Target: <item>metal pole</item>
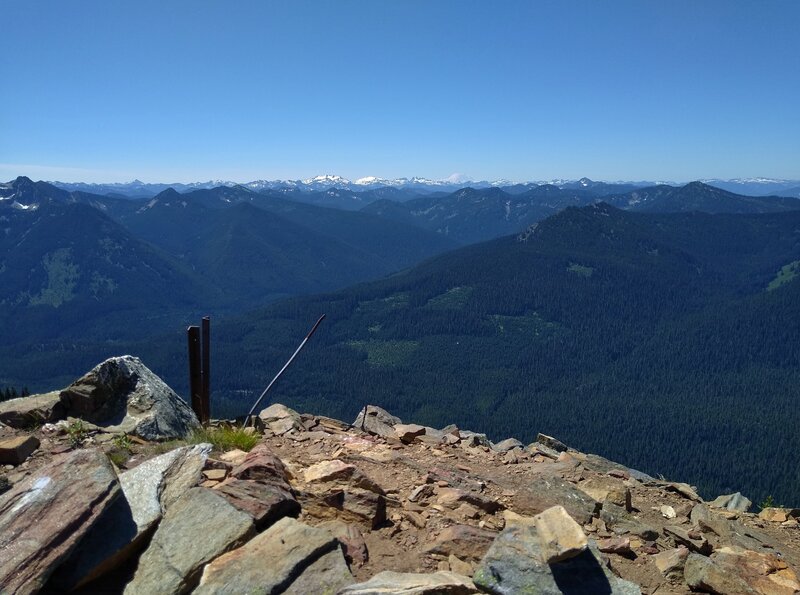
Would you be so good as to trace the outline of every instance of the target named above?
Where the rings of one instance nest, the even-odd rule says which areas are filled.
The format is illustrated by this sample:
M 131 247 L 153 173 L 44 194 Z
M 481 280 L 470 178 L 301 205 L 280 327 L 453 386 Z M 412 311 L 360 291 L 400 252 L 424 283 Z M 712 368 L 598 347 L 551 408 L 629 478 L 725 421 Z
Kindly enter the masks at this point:
M 251 408 L 245 420 L 245 424 L 248 424 L 254 411 L 263 398 L 274 384 L 288 367 L 303 348 L 307 342 L 315 332 L 322 321 L 325 317 L 324 313 L 317 321 L 290 358 L 272 380 Z
M 189 368 L 190 401 L 192 409 L 199 419 L 202 419 L 202 408 L 200 394 L 202 389 L 201 368 L 200 339 L 200 328 L 196 326 L 191 326 L 187 328 Z
M 202 378 L 201 395 L 201 410 L 202 414 L 200 418 L 201 423 L 205 424 L 209 422 L 210 418 L 210 317 L 206 316 L 202 318 L 202 330 L 201 334 L 202 348 L 202 365 L 201 374 Z

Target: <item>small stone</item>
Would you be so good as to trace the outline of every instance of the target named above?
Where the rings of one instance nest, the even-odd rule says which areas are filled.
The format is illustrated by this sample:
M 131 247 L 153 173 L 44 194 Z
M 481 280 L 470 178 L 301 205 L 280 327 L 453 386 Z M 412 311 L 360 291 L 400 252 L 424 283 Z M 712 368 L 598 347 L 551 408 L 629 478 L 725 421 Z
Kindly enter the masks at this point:
M 416 502 L 423 499 L 430 497 L 433 493 L 434 489 L 432 484 L 424 484 L 414 488 L 408 498 L 409 502 Z
M 697 502 L 703 502 L 702 498 L 697 493 L 692 487 L 687 484 L 678 482 L 673 482 L 666 485 L 666 489 L 675 492 L 688 499 Z
M 683 545 L 692 551 L 698 552 L 703 555 L 707 555 L 711 553 L 711 546 L 703 535 L 692 531 L 688 531 L 681 526 L 664 526 L 664 534 L 671 536 L 677 545 Z
M 393 426 L 403 423 L 400 419 L 390 414 L 382 408 L 372 405 L 367 405 L 359 414 L 352 425 L 358 430 L 362 430 L 368 433 L 386 438 L 396 438 Z
M 224 480 L 227 475 L 227 471 L 224 469 L 207 469 L 202 472 L 203 476 L 208 480 L 215 481 L 220 481 Z
M 550 564 L 574 557 L 584 551 L 588 546 L 588 541 L 580 526 L 572 518 L 562 506 L 554 506 L 535 516 L 534 521 L 541 544 L 541 550 L 544 557 L 544 561 Z
M 0 441 L 0 463 L 7 464 L 18 465 L 24 462 L 39 446 L 39 440 L 32 435 L 28 435 Z
M 397 438 L 406 444 L 411 444 L 419 436 L 423 436 L 426 432 L 426 428 L 423 426 L 415 424 L 395 424 L 393 427 Z
M 241 464 L 247 456 L 247 452 L 239 449 L 235 449 L 224 453 L 219 456 L 219 460 L 228 463 L 235 466 Z
M 800 510 L 796 509 L 786 508 L 768 507 L 770 508 L 764 508 L 758 515 L 761 519 L 772 522 L 777 522 L 782 523 L 790 519 L 791 517 L 800 516 Z
M 291 431 L 301 431 L 305 429 L 303 425 L 300 414 L 282 404 L 276 403 L 259 412 L 258 417 L 268 430 L 278 437 Z
M 524 444 L 518 440 L 514 438 L 508 438 L 504 440 L 493 445 L 493 449 L 498 452 L 505 453 L 517 448 L 522 449 L 524 448 Z
M 673 506 L 663 505 L 660 508 L 661 515 L 667 519 L 673 519 L 677 516 Z
M 599 550 L 604 553 L 611 553 L 627 557 L 635 557 L 635 555 L 631 548 L 630 539 L 618 537 L 598 540 L 597 545 Z
M 452 554 L 451 553 L 448 559 L 449 566 L 451 571 L 464 576 L 471 576 L 473 573 L 473 568 L 472 564 L 463 560 Z
M 652 559 L 661 574 L 667 577 L 678 576 L 682 576 L 685 562 L 689 554 L 689 550 L 682 546 L 675 549 L 668 550 L 659 553 L 652 556 Z
M 351 477 L 357 468 L 340 460 L 329 460 L 320 462 L 313 465 L 304 470 L 304 480 L 309 483 L 314 482 L 326 482 L 341 479 L 345 479 Z

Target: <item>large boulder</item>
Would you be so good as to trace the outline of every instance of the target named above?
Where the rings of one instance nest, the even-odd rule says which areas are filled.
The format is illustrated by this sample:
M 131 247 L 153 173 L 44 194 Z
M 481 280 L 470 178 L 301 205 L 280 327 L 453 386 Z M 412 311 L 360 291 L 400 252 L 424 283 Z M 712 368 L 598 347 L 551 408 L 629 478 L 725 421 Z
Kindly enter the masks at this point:
M 156 531 L 148 548 L 141 557 L 133 579 L 125 588 L 125 595 L 176 594 L 189 593 L 197 584 L 204 566 L 222 554 L 247 542 L 256 531 L 251 517 L 229 504 L 225 498 L 211 490 L 197 487 L 188 491 L 170 507 Z
M 548 564 L 548 554 L 544 546 L 545 540 L 540 536 L 534 523 L 515 523 L 507 527 L 499 535 L 483 558 L 473 577 L 474 584 L 482 591 L 498 595 L 508 595 L 520 593 L 538 593 L 544 595 L 559 595 L 563 593 L 574 595 L 595 595 L 601 593 L 616 595 L 640 595 L 641 591 L 638 586 L 618 578 L 603 563 L 595 545 L 565 560 Z
M 121 474 L 119 478 L 124 497 L 117 500 L 102 516 L 81 542 L 67 561 L 53 574 L 53 583 L 65 588 L 79 587 L 114 569 L 143 548 L 166 510 L 186 492 L 197 484 L 211 448 L 211 444 L 202 444 L 178 448 L 149 460 L 136 467 Z
M 55 458 L 37 473 L 25 479 L 0 497 L 0 593 L 35 593 L 42 588 L 55 568 L 67 558 L 81 540 L 121 493 L 120 486 L 113 468 L 104 453 L 93 450 L 79 450 Z
M 197 418 L 189 406 L 167 385 L 137 358 L 130 356 L 109 358 L 61 391 L 60 399 L 67 415 L 83 419 L 113 432 L 123 432 L 137 435 L 147 440 L 158 440 L 184 437 L 193 429 L 199 426 Z
M 339 542 L 327 531 L 309 526 L 287 517 L 282 519 L 241 547 L 220 557 L 205 567 L 199 587 L 195 590 L 196 594 L 282 593 L 336 593 L 341 588 L 354 582 L 346 564 Z

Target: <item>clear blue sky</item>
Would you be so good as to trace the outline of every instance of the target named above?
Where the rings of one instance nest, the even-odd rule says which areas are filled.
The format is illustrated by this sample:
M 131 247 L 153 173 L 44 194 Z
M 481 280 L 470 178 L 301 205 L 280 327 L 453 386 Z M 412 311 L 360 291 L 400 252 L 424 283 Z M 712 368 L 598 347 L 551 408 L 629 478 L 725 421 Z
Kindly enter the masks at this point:
M 528 180 L 566 178 L 676 180 L 762 176 L 800 179 L 800 1 L 539 1 L 335 0 L 315 2 L 219 1 L 0 0 L 0 181 L 24 174 L 37 179 L 72 181 L 186 181 L 215 179 L 302 178 L 332 172 L 353 179 L 368 175 L 446 177 L 458 171 L 474 179 Z

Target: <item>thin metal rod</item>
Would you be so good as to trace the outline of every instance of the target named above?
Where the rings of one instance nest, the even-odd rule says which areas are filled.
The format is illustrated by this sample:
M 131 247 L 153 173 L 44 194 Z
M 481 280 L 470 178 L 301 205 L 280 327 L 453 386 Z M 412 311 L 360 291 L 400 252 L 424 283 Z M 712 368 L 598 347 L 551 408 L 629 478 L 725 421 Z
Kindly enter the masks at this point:
M 206 316 L 202 318 L 201 333 L 201 342 L 202 346 L 201 353 L 202 362 L 201 367 L 201 395 L 200 402 L 202 415 L 200 420 L 202 424 L 207 424 L 210 419 L 210 378 L 211 374 L 210 367 L 210 317 Z
M 189 373 L 190 401 L 192 409 L 198 418 L 198 420 L 202 420 L 201 390 L 202 392 L 201 362 L 200 328 L 196 326 L 190 326 L 187 330 L 189 369 Z
M 289 366 L 315 332 L 322 321 L 325 317 L 324 313 L 317 321 L 289 359 L 268 385 L 254 404 L 248 414 L 245 423 L 247 424 L 261 401 L 275 383 Z

